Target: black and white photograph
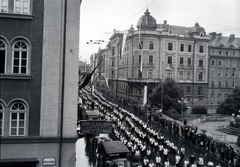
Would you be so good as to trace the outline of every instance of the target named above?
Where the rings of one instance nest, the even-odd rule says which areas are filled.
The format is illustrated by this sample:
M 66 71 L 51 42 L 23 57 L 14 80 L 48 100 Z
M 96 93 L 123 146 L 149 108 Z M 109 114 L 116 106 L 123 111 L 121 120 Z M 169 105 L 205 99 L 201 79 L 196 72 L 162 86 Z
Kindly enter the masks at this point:
M 240 167 L 240 0 L 234 0 L 0 0 L 0 167 L 7 167 Z

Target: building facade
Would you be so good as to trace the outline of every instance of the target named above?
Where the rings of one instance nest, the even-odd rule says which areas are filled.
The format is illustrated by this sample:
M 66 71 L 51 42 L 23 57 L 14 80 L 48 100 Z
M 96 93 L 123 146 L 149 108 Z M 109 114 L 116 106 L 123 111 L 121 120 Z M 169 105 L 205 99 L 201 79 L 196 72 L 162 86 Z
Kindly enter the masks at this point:
M 115 95 L 116 96 L 134 103 L 143 104 L 143 98 L 144 86 L 148 86 L 148 94 L 158 85 L 161 80 L 165 80 L 167 77 L 171 77 L 183 87 L 185 96 L 189 105 L 207 104 L 208 94 L 208 48 L 209 40 L 203 27 L 202 27 L 197 23 L 192 27 L 186 27 L 170 25 L 165 20 L 163 24 L 157 24 L 155 18 L 151 16 L 149 11 L 147 9 L 143 16 L 141 16 L 137 24 L 137 28 L 136 30 L 132 27 L 127 31 L 116 31 L 110 39 L 108 46 L 106 47 L 108 58 L 104 60 L 106 65 L 107 64 L 105 72 L 110 81 L 110 88 Z
M 240 86 L 240 38 L 236 38 L 234 34 L 232 34 L 229 36 L 224 36 L 220 33 L 213 32 L 209 34 L 210 41 L 209 44 L 209 81 L 208 85 L 209 89 L 208 94 L 209 103 L 209 107 L 214 113 L 217 106 L 224 100 L 225 100 L 228 94 L 232 92 L 230 91 L 237 86 Z
M 3 0 L 0 7 L 0 55 L 1 63 L 0 76 L 1 80 L 0 115 L 1 156 L 0 162 L 0 166 L 10 166 L 14 167 L 25 166 L 39 167 L 48 165 L 57 166 L 75 166 L 76 141 L 77 139 L 76 128 L 77 116 L 78 65 L 79 43 L 79 26 L 80 0 L 74 0 L 70 2 L 64 0 L 47 0 L 43 1 L 25 0 Z

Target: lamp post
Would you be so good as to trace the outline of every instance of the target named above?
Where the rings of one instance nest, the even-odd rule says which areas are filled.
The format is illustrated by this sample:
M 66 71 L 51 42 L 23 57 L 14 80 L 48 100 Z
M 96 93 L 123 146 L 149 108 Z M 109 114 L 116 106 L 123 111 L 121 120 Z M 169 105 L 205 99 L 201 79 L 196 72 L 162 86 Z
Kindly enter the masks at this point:
M 163 77 L 164 71 L 162 71 L 162 87 L 161 100 L 161 112 L 163 112 L 163 88 L 164 78 L 163 80 L 164 75 Z M 165 69 L 168 73 L 172 70 L 169 66 L 169 63 L 168 65 Z M 164 67 L 164 62 L 162 62 L 162 67 Z M 169 76 L 170 78 L 170 75 Z
M 180 98 L 182 99 L 177 101 L 181 104 L 181 118 L 184 122 L 184 118 L 183 120 L 184 117 L 183 112 L 183 104 L 188 102 L 183 98 Z

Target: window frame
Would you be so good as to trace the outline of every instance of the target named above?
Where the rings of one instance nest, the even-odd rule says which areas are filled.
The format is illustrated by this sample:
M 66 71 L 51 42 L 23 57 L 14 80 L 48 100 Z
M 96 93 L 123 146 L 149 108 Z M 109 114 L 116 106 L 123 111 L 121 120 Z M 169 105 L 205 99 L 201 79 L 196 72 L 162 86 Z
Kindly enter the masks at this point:
M 168 60 L 167 60 L 169 65 L 172 65 L 172 56 L 168 56 Z
M 153 55 L 149 55 L 148 59 L 149 61 L 148 62 L 149 64 L 153 64 Z M 151 61 L 150 62 L 150 60 L 151 60 Z
M 188 52 L 192 52 L 192 45 L 188 45 Z
M 183 52 L 184 52 L 184 44 L 180 44 L 180 51 Z
M 202 71 L 199 71 L 198 74 L 198 80 L 203 80 L 204 78 L 204 76 L 202 75 L 204 75 Z
M 5 120 L 4 122 L 5 115 L 5 111 L 4 113 L 5 109 L 5 108 L 1 102 L 0 105 L 1 106 L 0 109 L 0 114 L 2 114 L 2 119 L 0 119 L 0 125 L 1 123 L 0 127 L 1 131 L 0 129 L 0 136 L 4 136 L 4 128 Z
M 16 136 L 26 136 L 27 132 L 26 133 L 27 129 L 27 107 L 24 103 L 20 102 L 14 102 L 10 107 L 10 114 L 9 131 L 9 136 L 13 137 Z M 16 103 L 17 105 L 17 103 L 22 105 L 23 107 L 24 105 L 24 110 L 20 110 L 18 107 L 17 110 L 13 110 L 13 105 L 14 107 Z M 13 114 L 17 114 L 17 119 L 15 120 L 16 122 L 16 127 L 13 127 L 12 126 L 13 119 L 12 118 Z M 20 119 L 20 114 L 24 114 L 24 120 Z M 15 128 L 16 128 L 16 134 L 12 134 L 12 130 Z M 19 125 L 21 120 L 22 122 L 23 120 L 23 127 L 20 127 Z M 23 134 L 19 134 L 19 130 L 22 129 L 23 129 Z
M 13 74 L 24 75 L 28 75 L 29 73 L 29 52 L 30 48 L 29 44 L 25 41 L 21 39 L 19 40 L 17 40 L 13 43 L 12 48 L 12 69 L 11 73 Z M 18 73 L 15 73 L 14 70 L 14 64 L 15 56 L 15 52 L 18 52 L 19 54 L 18 69 Z M 22 59 L 23 61 L 22 54 L 24 52 L 26 52 L 26 73 L 22 73 L 21 70 L 22 72 Z M 14 48 L 14 47 L 18 42 L 25 43 L 25 44 L 27 47 L 27 49 L 21 49 L 23 48 L 17 49 L 19 48 Z
M 20 14 L 29 15 L 30 13 L 30 0 L 14 0 L 14 3 L 13 8 L 14 14 Z M 28 3 L 28 12 L 27 13 L 23 13 L 23 5 L 24 1 L 27 1 Z M 20 1 L 21 5 L 20 8 L 21 12 L 19 13 L 16 12 L 16 1 Z
M 203 59 L 199 59 L 199 67 L 203 67 Z
M 199 53 L 204 53 L 204 47 L 205 46 L 201 45 L 199 47 Z
M 181 57 L 180 56 L 179 65 L 183 65 L 184 63 L 184 59 L 185 58 Z
M 9 9 L 9 0 L 5 0 L 7 1 L 6 11 L 2 11 L 3 9 L 3 7 L 2 0 L 0 0 L 0 13 L 8 13 Z
M 192 60 L 189 56 L 188 61 L 188 66 L 191 66 L 192 64 Z
M 191 80 L 191 71 L 188 70 L 187 73 L 187 80 Z
M 149 41 L 149 49 L 153 50 L 154 48 L 154 42 L 153 41 Z
M 5 54 L 4 57 L 4 72 L 2 73 L 0 71 L 0 75 L 1 74 L 6 74 L 7 66 L 7 56 L 8 52 L 7 54 L 8 50 L 8 47 L 5 41 L 1 39 L 0 38 L 1 43 L 2 41 L 5 46 L 4 48 L 0 46 L 0 50 L 5 52 L 3 53 Z
M 172 42 L 168 42 L 168 51 L 173 51 L 173 43 Z
M 179 72 L 179 79 L 183 79 L 184 77 L 184 73 L 181 69 Z
M 148 78 L 153 78 L 153 70 L 148 70 Z

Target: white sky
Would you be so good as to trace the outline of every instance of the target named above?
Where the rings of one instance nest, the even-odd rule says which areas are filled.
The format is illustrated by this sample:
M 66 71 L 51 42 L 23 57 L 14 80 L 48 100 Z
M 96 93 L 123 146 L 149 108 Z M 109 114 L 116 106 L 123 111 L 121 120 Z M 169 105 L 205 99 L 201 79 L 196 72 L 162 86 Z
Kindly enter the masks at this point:
M 99 47 L 101 48 L 105 48 L 105 44 L 100 45 L 94 44 L 85 44 L 91 40 L 103 40 L 108 41 L 113 32 L 114 29 L 119 30 L 124 30 L 129 29 L 132 24 L 136 30 L 136 25 L 139 18 L 143 15 L 147 7 L 151 14 L 156 20 L 158 24 L 162 24 L 165 19 L 168 24 L 182 26 L 191 27 L 197 22 L 203 27 L 204 27 L 207 33 L 212 32 L 222 32 L 224 37 L 234 33 L 236 37 L 240 37 L 240 0 L 82 0 L 80 15 L 80 52 L 79 54 L 80 60 L 89 62 L 90 55 L 97 52 Z

